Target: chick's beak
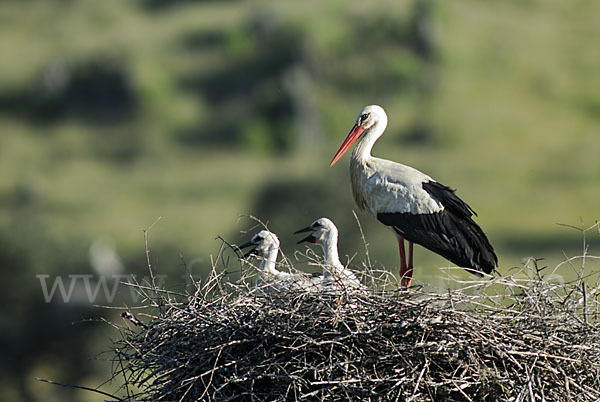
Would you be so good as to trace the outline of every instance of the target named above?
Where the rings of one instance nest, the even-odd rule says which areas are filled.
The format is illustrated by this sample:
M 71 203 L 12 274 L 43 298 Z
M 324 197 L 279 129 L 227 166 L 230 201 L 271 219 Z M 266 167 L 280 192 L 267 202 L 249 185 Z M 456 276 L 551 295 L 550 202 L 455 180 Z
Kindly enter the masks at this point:
M 316 239 L 313 236 L 313 232 L 306 237 L 296 243 L 296 244 L 300 244 L 304 242 L 315 243 L 316 243 Z M 304 233 L 308 232 L 312 232 L 314 230 L 309 226 L 302 229 L 297 230 L 294 234 Z
M 250 256 L 255 255 L 256 247 L 254 247 L 244 254 L 241 258 L 244 259 L 249 257 Z M 237 247 L 241 250 L 252 246 L 256 246 L 250 241 L 247 242 Z

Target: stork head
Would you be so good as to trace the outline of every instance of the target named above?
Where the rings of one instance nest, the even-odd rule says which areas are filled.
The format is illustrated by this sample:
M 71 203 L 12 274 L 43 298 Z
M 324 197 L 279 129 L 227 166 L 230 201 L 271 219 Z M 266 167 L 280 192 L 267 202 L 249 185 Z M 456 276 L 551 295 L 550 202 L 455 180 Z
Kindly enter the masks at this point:
M 309 226 L 305 228 L 299 230 L 294 233 L 295 234 L 306 232 L 311 232 L 307 237 L 297 242 L 297 244 L 305 242 L 315 243 L 319 244 L 323 244 L 333 239 L 337 240 L 337 236 L 338 232 L 337 228 L 332 221 L 327 218 L 321 218 L 316 220 Z
M 330 163 L 330 167 L 334 165 L 363 133 L 382 121 L 384 128 L 387 124 L 387 116 L 383 108 L 377 105 L 370 105 L 363 108 L 359 114 L 353 127 Z
M 278 250 L 280 244 L 279 240 L 276 235 L 271 232 L 267 230 L 261 230 L 252 237 L 251 240 L 239 246 L 240 250 L 249 247 L 254 246 L 251 250 L 244 254 L 242 258 L 246 258 L 253 255 L 260 257 L 266 257 L 270 252 Z
M 365 130 L 369 129 L 375 124 L 381 120 L 385 119 L 387 122 L 387 116 L 384 110 L 381 106 L 375 105 L 370 105 L 363 108 L 357 117 L 355 125 L 359 125 Z

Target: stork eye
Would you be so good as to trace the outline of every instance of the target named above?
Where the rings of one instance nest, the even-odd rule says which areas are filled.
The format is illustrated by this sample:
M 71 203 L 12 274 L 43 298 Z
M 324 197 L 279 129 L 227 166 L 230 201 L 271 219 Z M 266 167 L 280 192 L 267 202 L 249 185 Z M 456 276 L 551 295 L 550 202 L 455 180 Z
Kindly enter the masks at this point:
M 369 118 L 370 114 L 369 113 L 365 113 L 360 116 L 360 120 L 361 124 L 363 123 Z

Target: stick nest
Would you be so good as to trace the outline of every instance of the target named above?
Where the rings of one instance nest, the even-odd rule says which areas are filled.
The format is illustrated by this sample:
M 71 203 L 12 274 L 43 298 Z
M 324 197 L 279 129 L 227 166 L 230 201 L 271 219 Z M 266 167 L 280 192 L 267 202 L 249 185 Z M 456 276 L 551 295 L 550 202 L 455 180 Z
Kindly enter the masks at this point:
M 527 401 L 558 400 L 595 401 L 600 399 L 600 326 L 598 322 L 598 282 L 594 288 L 581 279 L 568 283 L 554 283 L 545 279 L 533 260 L 514 275 L 461 283 L 461 289 L 449 291 L 414 289 L 408 293 L 395 290 L 333 296 L 296 293 L 266 295 L 258 291 L 244 279 L 232 282 L 225 273 L 214 270 L 211 276 L 196 288 L 195 294 L 182 298 L 160 289 L 137 286 L 154 306 L 150 321 L 142 322 L 130 313 L 124 313 L 126 325 L 118 325 L 122 338 L 114 343 L 114 378 L 122 382 L 126 401 L 261 400 L 428 400 Z M 382 277 L 374 274 L 369 278 L 375 282 Z

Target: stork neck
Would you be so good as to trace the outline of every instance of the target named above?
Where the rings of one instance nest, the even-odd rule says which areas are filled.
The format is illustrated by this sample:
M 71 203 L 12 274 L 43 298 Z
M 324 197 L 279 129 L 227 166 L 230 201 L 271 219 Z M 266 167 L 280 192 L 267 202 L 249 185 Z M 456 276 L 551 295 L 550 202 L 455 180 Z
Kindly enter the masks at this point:
M 387 124 L 387 117 L 378 121 L 372 126 L 368 129 L 364 133 L 361 140 L 357 144 L 352 153 L 352 159 L 362 161 L 368 160 L 371 156 L 371 150 L 375 143 L 384 132 L 386 128 Z
M 259 274 L 275 274 L 278 272 L 275 266 L 278 252 L 278 248 L 275 247 L 268 250 L 267 255 L 263 259 L 259 267 Z
M 337 233 L 333 233 L 329 239 L 321 244 L 323 249 L 324 257 L 324 263 L 329 269 L 323 272 L 325 275 L 330 274 L 329 270 L 343 270 L 344 269 L 339 259 L 337 243 L 338 239 Z

